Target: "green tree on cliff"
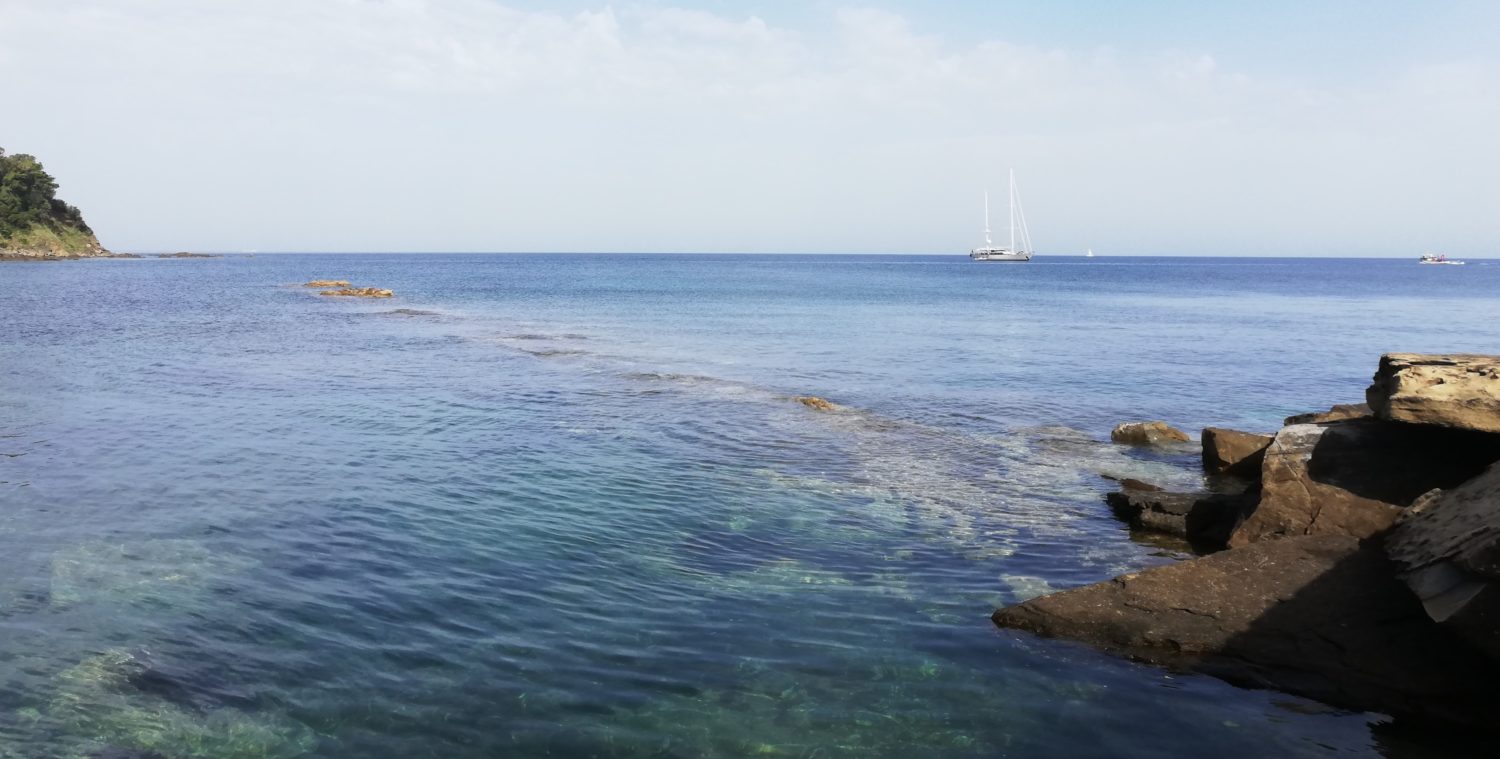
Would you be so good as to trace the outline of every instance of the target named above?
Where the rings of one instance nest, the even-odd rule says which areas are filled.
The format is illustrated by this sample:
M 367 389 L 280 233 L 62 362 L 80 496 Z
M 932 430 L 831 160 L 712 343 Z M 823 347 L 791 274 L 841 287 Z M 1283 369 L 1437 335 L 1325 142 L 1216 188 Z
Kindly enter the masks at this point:
M 41 226 L 53 231 L 76 230 L 91 234 L 78 209 L 56 198 L 57 184 L 35 157 L 25 154 L 8 155 L 0 148 L 0 243 L 17 233 Z

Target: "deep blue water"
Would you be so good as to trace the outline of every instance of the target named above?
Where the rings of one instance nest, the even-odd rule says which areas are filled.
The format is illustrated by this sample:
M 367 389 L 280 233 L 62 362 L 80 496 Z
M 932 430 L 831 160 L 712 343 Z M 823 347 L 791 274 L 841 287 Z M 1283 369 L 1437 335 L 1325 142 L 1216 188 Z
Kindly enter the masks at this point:
M 1111 473 L 1188 486 L 1198 479 L 1183 463 L 1110 446 L 1106 433 L 1117 421 L 1161 418 L 1183 427 L 1275 428 L 1285 415 L 1359 400 L 1381 351 L 1500 352 L 1500 261 L 1439 268 L 1385 260 L 1046 258 L 1024 265 L 974 264 L 961 257 L 378 255 L 265 255 L 204 260 L 111 260 L 0 266 L 0 757 L 87 756 L 108 747 L 157 750 L 167 757 L 832 756 L 1222 756 L 1423 755 L 1423 746 L 1391 739 L 1367 716 L 1123 661 L 1076 645 L 996 630 L 987 617 L 996 606 L 1174 559 L 1174 550 L 1133 542 L 1100 501 Z M 397 290 L 392 301 L 323 299 L 296 283 L 329 276 Z M 819 395 L 844 407 L 824 414 L 793 401 Z

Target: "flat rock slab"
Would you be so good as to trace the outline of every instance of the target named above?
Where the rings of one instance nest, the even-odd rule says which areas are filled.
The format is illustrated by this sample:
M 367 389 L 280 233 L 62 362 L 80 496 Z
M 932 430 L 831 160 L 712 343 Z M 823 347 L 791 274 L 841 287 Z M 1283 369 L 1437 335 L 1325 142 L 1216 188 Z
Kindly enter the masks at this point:
M 1284 425 L 1303 424 L 1318 424 L 1371 416 L 1372 410 L 1368 404 L 1361 403 L 1359 404 L 1336 404 L 1327 411 L 1323 412 L 1312 412 L 1285 417 Z
M 1464 354 L 1435 355 L 1394 353 L 1382 356 L 1372 384 L 1366 391 L 1367 400 L 1376 417 L 1388 420 L 1500 433 L 1500 356 Z
M 1201 436 L 1203 464 L 1205 471 L 1211 474 L 1225 474 L 1246 479 L 1258 479 L 1266 450 L 1273 441 L 1274 436 L 1239 431 L 1230 429 L 1209 427 L 1204 429 Z
M 1223 549 L 1231 532 L 1255 504 L 1254 496 L 1205 493 L 1180 493 L 1128 490 L 1107 494 L 1106 499 L 1117 517 L 1127 522 L 1134 529 L 1173 535 L 1186 539 L 1195 551 L 1205 552 Z
M 1234 532 L 1228 544 L 1237 547 L 1265 539 L 1308 534 L 1341 534 L 1364 539 L 1390 527 L 1404 508 L 1429 489 L 1453 487 L 1475 476 L 1500 456 L 1500 436 L 1382 421 L 1372 418 L 1358 418 L 1321 424 L 1290 425 L 1280 430 L 1266 452 L 1262 470 L 1262 496 L 1254 512 Z
M 1431 618 L 1446 625 L 1494 659 L 1500 660 L 1500 463 L 1495 464 L 1478 477 L 1452 489 L 1425 495 L 1400 518 L 1384 543 L 1389 556 L 1399 566 L 1403 578 L 1420 599 Z
M 1378 546 L 1341 535 L 1315 535 L 1261 543 L 1041 597 L 997 611 L 992 620 L 1001 627 L 1078 640 L 1140 660 L 1210 674 L 1239 685 L 1279 689 L 1348 709 L 1376 711 L 1420 721 L 1498 729 L 1493 718 L 1500 704 L 1500 673 L 1492 662 L 1428 618 Z

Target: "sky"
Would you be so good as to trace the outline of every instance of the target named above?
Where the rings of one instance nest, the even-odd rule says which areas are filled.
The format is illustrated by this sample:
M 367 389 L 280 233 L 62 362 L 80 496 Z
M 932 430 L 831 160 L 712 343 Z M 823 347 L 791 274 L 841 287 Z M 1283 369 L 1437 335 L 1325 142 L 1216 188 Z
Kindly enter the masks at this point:
M 991 191 L 998 237 L 1004 237 L 1006 173 L 1014 168 L 1037 254 L 1414 256 L 1429 249 L 1453 256 L 1500 256 L 1500 2 L 907 2 L 824 2 L 441 0 L 0 0 L 0 148 L 37 155 L 109 248 L 125 251 L 481 251 L 962 253 L 982 242 L 982 193 Z

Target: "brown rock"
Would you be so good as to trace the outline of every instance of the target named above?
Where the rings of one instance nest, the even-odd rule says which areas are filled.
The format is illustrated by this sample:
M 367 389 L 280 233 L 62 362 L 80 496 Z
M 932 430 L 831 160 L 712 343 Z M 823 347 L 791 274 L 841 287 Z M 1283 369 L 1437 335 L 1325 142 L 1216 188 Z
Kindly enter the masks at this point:
M 1303 424 L 1318 424 L 1370 416 L 1371 412 L 1369 405 L 1361 403 L 1359 404 L 1336 404 L 1327 411 L 1323 412 L 1312 412 L 1285 417 L 1284 425 Z
M 334 287 L 341 288 L 348 287 L 350 283 L 344 280 L 313 280 L 304 284 L 305 287 Z
M 1248 479 L 1258 479 L 1266 450 L 1273 440 L 1273 436 L 1238 431 L 1229 429 L 1208 427 L 1203 430 L 1201 439 L 1203 452 L 1202 457 L 1204 470 L 1212 474 L 1227 474 Z
M 347 288 L 335 290 L 325 290 L 320 292 L 319 295 L 332 296 L 382 298 L 393 297 L 394 294 L 392 290 L 368 287 L 366 288 Z
M 1461 354 L 1433 355 L 1393 353 L 1382 356 L 1372 384 L 1366 391 L 1367 400 L 1375 415 L 1382 419 L 1500 433 L 1500 356 Z
M 820 411 L 829 412 L 837 410 L 838 406 L 824 399 L 813 396 L 798 396 L 793 399 L 810 408 Z
M 1429 616 L 1461 635 L 1492 658 L 1500 661 L 1500 463 L 1494 464 L 1481 475 L 1454 488 L 1425 495 L 1404 513 L 1385 541 L 1387 553 L 1401 569 L 1403 578 L 1420 599 Z
M 1377 711 L 1410 719 L 1497 729 L 1493 716 L 1500 707 L 1500 670 L 1426 617 L 1378 546 L 1340 535 L 1316 535 L 1262 543 L 1120 577 L 1113 580 L 1044 596 L 995 612 L 996 625 L 1082 641 L 1141 660 L 1211 674 L 1243 686 L 1276 688 L 1348 709 Z
M 1148 446 L 1190 441 L 1190 437 L 1184 432 L 1168 425 L 1162 421 L 1152 421 L 1148 422 L 1123 423 L 1115 427 L 1111 432 L 1111 440 L 1117 443 Z
M 1366 417 L 1316 425 L 1291 425 L 1280 430 L 1266 452 L 1262 472 L 1262 494 L 1258 507 L 1231 535 L 1230 546 L 1240 546 L 1263 539 L 1306 534 L 1338 534 L 1364 538 L 1388 528 L 1407 505 L 1431 488 L 1452 487 L 1476 475 L 1490 462 L 1500 457 L 1500 437 L 1462 431 L 1385 422 Z
M 1179 493 L 1128 490 L 1108 494 L 1105 499 L 1116 515 L 1134 529 L 1177 536 L 1186 539 L 1195 550 L 1205 552 L 1223 549 L 1231 532 L 1254 506 L 1254 496 L 1202 493 Z

